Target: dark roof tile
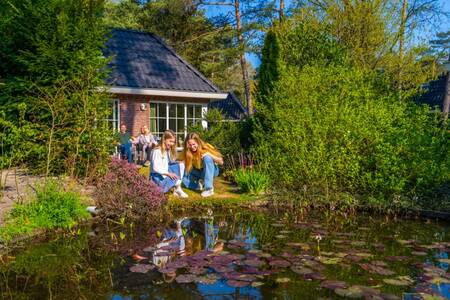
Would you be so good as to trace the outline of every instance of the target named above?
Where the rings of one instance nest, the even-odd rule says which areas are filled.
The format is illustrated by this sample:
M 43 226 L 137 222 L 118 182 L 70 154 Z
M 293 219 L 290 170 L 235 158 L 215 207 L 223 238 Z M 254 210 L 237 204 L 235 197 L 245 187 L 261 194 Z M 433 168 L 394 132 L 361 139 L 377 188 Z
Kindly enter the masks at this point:
M 112 69 L 107 80 L 107 84 L 115 86 L 119 86 L 141 88 L 165 89 L 187 91 L 210 92 L 220 92 L 218 88 L 215 86 L 198 71 L 178 55 L 158 37 L 153 34 L 132 30 L 118 29 L 114 29 L 110 38 L 106 43 L 105 56 L 111 56 L 112 58 L 109 65 Z
M 214 101 L 209 103 L 208 107 L 220 110 L 223 115 L 225 119 L 238 120 L 242 119 L 246 114 L 247 110 L 244 107 L 241 102 L 234 93 L 230 92 L 227 98 L 223 100 Z

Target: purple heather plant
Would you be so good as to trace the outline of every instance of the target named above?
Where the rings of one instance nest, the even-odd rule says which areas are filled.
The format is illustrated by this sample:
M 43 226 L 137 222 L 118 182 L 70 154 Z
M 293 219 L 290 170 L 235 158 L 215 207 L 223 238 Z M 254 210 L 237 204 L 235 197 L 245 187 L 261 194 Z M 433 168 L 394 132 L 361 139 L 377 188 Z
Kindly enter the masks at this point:
M 140 174 L 136 166 L 120 159 L 113 159 L 110 164 L 108 172 L 103 177 L 98 180 L 97 189 L 95 194 L 96 204 L 101 212 L 101 216 L 116 219 L 120 218 L 133 219 L 153 218 L 161 209 L 167 200 L 161 188 Z

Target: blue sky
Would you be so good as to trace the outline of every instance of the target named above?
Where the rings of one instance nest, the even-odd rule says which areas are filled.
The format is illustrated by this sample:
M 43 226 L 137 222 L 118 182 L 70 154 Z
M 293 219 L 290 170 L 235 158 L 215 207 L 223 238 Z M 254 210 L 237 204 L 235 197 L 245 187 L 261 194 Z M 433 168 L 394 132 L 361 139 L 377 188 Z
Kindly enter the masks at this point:
M 209 6 L 206 10 L 206 15 L 209 17 L 213 17 L 217 15 L 222 14 L 229 12 L 232 13 L 233 9 L 232 7 L 220 6 Z M 434 32 L 446 31 L 450 31 L 450 18 L 445 20 L 441 20 L 439 28 Z M 249 62 L 255 67 L 259 66 L 260 62 L 257 56 L 249 52 L 246 56 Z M 441 6 L 444 11 L 450 12 L 450 0 L 439 0 Z M 424 33 L 423 36 L 425 36 L 427 40 L 433 39 L 433 34 Z M 285 0 L 286 8 L 290 6 L 292 2 L 291 0 Z M 422 41 L 425 42 L 427 41 Z

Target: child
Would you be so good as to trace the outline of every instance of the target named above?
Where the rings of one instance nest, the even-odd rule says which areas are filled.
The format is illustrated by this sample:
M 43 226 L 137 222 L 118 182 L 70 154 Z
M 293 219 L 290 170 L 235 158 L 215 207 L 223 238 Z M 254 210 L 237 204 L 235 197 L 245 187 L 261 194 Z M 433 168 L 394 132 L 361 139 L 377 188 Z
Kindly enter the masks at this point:
M 217 165 L 223 165 L 223 158 L 220 152 L 211 145 L 202 141 L 197 133 L 191 133 L 187 135 L 184 145 L 183 158 L 185 165 L 186 171 L 183 178 L 183 183 L 187 188 L 201 190 L 203 189 L 203 184 L 199 181 L 203 179 L 204 185 L 204 189 L 200 196 L 207 197 L 214 195 L 213 182 L 215 176 L 218 176 L 219 170 Z
M 158 185 L 163 188 L 163 192 L 166 193 L 175 186 L 174 195 L 183 198 L 188 198 L 188 195 L 181 189 L 181 175 L 179 162 L 175 162 L 176 154 L 176 146 L 175 148 L 176 138 L 175 133 L 171 130 L 166 130 L 163 135 L 158 146 L 151 152 L 151 169 L 150 178 Z

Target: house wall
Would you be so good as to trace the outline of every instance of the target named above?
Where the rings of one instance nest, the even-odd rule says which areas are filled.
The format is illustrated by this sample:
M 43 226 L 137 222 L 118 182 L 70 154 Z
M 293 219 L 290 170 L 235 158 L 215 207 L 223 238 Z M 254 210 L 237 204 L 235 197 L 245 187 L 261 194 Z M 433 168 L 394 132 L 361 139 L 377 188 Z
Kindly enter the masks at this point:
M 153 101 L 188 103 L 208 104 L 210 99 L 187 98 L 167 97 L 157 96 L 127 95 L 121 94 L 119 95 L 114 95 L 113 99 L 119 99 L 120 117 L 120 124 L 125 123 L 129 132 L 134 136 L 138 136 L 140 133 L 140 128 L 145 125 L 149 127 L 150 121 L 150 113 L 149 104 Z M 145 110 L 141 110 L 141 104 L 145 104 Z

